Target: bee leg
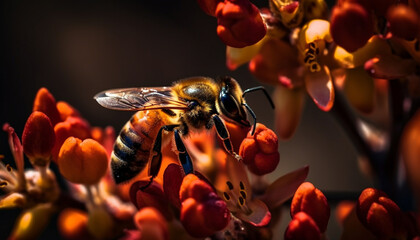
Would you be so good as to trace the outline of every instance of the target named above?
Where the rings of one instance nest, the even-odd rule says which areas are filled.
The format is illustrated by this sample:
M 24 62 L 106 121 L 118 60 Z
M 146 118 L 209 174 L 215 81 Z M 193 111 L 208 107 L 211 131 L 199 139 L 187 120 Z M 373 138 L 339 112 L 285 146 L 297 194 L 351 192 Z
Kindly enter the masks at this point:
M 161 151 L 162 143 L 162 132 L 163 130 L 168 131 L 173 131 L 174 128 L 180 126 L 178 125 L 167 125 L 161 127 L 158 133 L 152 150 L 153 151 L 152 155 L 153 154 L 150 165 L 149 172 L 150 179 L 148 184 L 147 185 L 142 187 L 142 190 L 146 188 L 152 183 L 154 179 L 157 175 L 160 169 L 162 161 L 162 155 Z
M 242 158 L 234 151 L 232 143 L 230 139 L 230 135 L 224 123 L 220 117 L 219 115 L 215 114 L 212 117 L 216 130 L 218 137 L 222 140 L 226 151 L 228 152 L 236 158 L 236 159 L 241 160 Z
M 178 129 L 175 129 L 174 132 L 175 141 L 178 152 L 179 152 L 178 155 L 180 162 L 186 175 L 192 173 L 193 173 L 193 166 L 191 158 L 188 153 L 184 144 L 180 136 Z

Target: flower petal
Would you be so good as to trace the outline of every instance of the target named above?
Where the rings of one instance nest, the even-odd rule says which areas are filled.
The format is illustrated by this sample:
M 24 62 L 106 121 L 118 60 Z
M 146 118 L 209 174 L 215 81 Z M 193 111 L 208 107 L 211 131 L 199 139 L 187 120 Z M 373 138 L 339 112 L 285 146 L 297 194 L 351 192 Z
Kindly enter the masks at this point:
M 339 71 L 335 71 L 332 73 L 334 77 L 334 81 L 338 80 L 340 82 L 335 84 L 337 87 L 341 87 L 350 103 L 354 107 L 358 110 L 364 113 L 369 113 L 373 111 L 375 101 L 375 93 L 374 82 L 371 76 L 361 67 L 358 67 L 353 69 L 340 69 Z M 338 73 L 341 70 L 342 74 Z
M 263 43 L 263 39 L 261 40 L 255 44 L 242 48 L 236 48 L 228 46 L 226 48 L 226 64 L 229 70 L 234 70 L 243 64 L 250 61 L 258 52 Z
M 22 194 L 18 193 L 12 193 L 8 195 L 0 200 L 0 209 L 7 208 L 23 207 L 25 204 L 26 203 L 26 199 Z
M 364 66 L 365 70 L 374 78 L 390 79 L 395 79 L 407 76 L 414 73 L 416 69 L 416 62 L 411 59 L 403 59 L 398 56 L 389 54 L 390 55 L 382 55 L 373 58 L 367 61 Z
M 275 129 L 280 139 L 285 140 L 290 139 L 298 126 L 304 104 L 305 93 L 302 88 L 288 89 L 282 86 L 278 86 L 275 90 L 273 96 L 273 100 L 276 106 L 275 111 L 276 116 Z
M 374 57 L 379 54 L 391 54 L 391 49 L 389 44 L 386 39 L 380 37 L 375 35 L 370 38 L 366 45 L 351 53 L 346 51 L 343 47 L 337 46 L 334 51 L 334 59 L 343 67 L 348 68 L 352 68 L 356 67 L 361 66 L 368 60 Z
M 183 179 L 184 176 L 182 172 L 181 166 L 180 166 L 176 164 L 169 164 L 165 170 L 163 178 L 163 186 L 164 192 L 166 196 L 172 204 L 173 204 L 179 208 L 181 207 L 180 194 L 179 196 L 180 189 Z
M 248 206 L 250 211 L 249 213 L 245 212 L 239 212 L 235 215 L 239 218 L 255 226 L 260 227 L 267 225 L 270 222 L 271 218 L 271 214 L 267 206 L 263 201 L 256 199 L 255 199 L 250 202 L 249 202 L 247 206 Z
M 300 184 L 304 182 L 307 177 L 309 170 L 309 165 L 301 168 L 284 175 L 273 182 L 267 189 L 265 193 L 262 197 L 261 200 L 265 202 L 270 209 L 273 209 L 279 206 L 292 197 L 296 190 L 300 185 Z
M 305 81 L 307 90 L 309 94 L 320 109 L 324 111 L 328 111 L 332 108 L 335 96 L 332 81 L 328 67 L 324 65 L 319 72 L 308 72 L 305 77 Z

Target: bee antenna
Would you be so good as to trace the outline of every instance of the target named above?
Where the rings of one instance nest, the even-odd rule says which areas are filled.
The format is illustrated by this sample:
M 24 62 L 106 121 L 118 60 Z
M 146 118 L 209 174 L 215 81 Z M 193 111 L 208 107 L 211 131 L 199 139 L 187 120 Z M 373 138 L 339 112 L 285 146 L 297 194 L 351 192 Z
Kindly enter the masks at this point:
M 243 91 L 242 97 L 246 96 L 244 95 L 250 92 L 258 91 L 259 90 L 263 91 L 263 92 L 267 98 L 270 104 L 273 109 L 275 108 L 275 106 L 273 102 L 273 101 L 270 96 L 266 90 L 263 86 L 259 86 L 251 88 L 244 90 L 246 91 Z M 250 109 L 248 105 L 247 109 L 250 110 Z M 246 104 L 245 106 L 247 106 Z
M 256 116 L 252 109 L 245 103 L 242 103 L 242 105 L 244 105 L 251 115 L 253 117 L 254 121 L 252 129 L 252 134 L 250 135 L 254 135 L 256 127 L 256 125 L 257 121 Z

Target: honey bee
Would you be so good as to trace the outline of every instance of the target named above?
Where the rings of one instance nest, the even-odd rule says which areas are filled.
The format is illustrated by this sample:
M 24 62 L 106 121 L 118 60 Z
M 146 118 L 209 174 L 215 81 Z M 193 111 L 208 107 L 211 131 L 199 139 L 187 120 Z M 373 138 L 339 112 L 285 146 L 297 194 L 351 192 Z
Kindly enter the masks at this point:
M 161 148 L 168 133 L 173 132 L 174 139 L 179 159 L 185 174 L 193 173 L 193 164 L 181 136 L 187 136 L 191 130 L 199 131 L 205 129 L 209 130 L 214 126 L 218 136 L 223 142 L 226 151 L 235 156 L 240 157 L 234 152 L 229 133 L 223 121 L 228 121 L 246 127 L 250 127 L 251 123 L 247 119 L 247 111 L 254 118 L 253 131 L 255 130 L 256 116 L 250 107 L 246 103 L 243 96 L 247 93 L 258 90 L 262 90 L 274 109 L 274 104 L 265 89 L 261 86 L 242 91 L 237 81 L 230 77 L 223 77 L 216 80 L 205 77 L 194 77 L 175 81 L 171 87 L 152 87 L 113 89 L 101 92 L 94 97 L 98 103 L 104 107 L 115 110 L 132 111 L 137 111 L 121 130 L 115 143 L 111 158 L 111 169 L 114 180 L 117 184 L 125 182 L 133 178 L 150 163 L 148 171 L 151 183 L 159 171 L 162 160 Z

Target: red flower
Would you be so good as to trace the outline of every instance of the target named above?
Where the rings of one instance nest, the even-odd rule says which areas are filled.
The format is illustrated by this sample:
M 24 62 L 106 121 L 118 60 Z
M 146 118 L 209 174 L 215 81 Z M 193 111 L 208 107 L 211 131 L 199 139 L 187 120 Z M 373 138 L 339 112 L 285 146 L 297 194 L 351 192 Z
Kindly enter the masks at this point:
M 50 161 L 52 148 L 53 148 L 55 140 L 55 135 L 53 127 L 50 120 L 47 115 L 43 113 L 38 111 L 34 111 L 30 116 L 26 122 L 22 137 L 23 148 L 24 152 L 28 157 L 31 162 L 33 166 L 47 166 Z
M 130 198 L 132 203 L 139 209 L 147 207 L 152 207 L 160 211 L 164 215 L 167 220 L 171 220 L 172 216 L 169 207 L 169 202 L 163 191 L 162 186 L 155 181 L 154 181 L 149 185 L 149 181 L 148 180 L 144 181 L 138 181 L 132 184 L 130 190 Z
M 233 47 L 240 48 L 251 45 L 256 43 L 264 37 L 266 33 L 266 27 L 258 8 L 247 0 L 226 0 L 223 2 L 218 3 L 215 14 L 218 19 L 217 33 L 218 35 L 226 45 Z
M 248 134 L 247 138 L 244 139 L 240 147 L 239 153 L 242 157 L 244 162 L 248 167 L 251 172 L 258 175 L 264 175 L 273 171 L 277 166 L 279 162 L 280 156 L 278 150 L 278 140 L 277 136 L 274 132 L 263 125 L 258 123 L 254 135 Z
M 286 240 L 303 240 L 301 239 L 310 240 L 320 240 L 321 238 L 321 233 L 317 225 L 313 219 L 307 214 L 304 212 L 298 212 L 298 213 L 294 215 L 292 220 L 289 224 L 286 230 L 284 238 Z
M 294 217 L 297 213 L 302 212 L 306 213 L 315 221 L 319 228 L 322 233 L 326 230 L 330 214 L 330 210 L 329 205 L 326 198 L 322 192 L 318 189 L 314 187 L 312 183 L 308 182 L 303 182 L 297 190 L 292 200 L 291 207 L 291 216 Z
M 40 88 L 38 91 L 33 104 L 33 111 L 39 111 L 45 113 L 49 118 L 50 119 L 53 126 L 59 122 L 61 121 L 60 113 L 59 113 L 57 108 L 55 99 L 51 93 L 45 88 Z
M 183 225 L 190 235 L 194 237 L 205 237 L 210 235 L 225 228 L 229 222 L 230 218 L 230 213 L 225 202 L 220 198 L 219 198 L 210 185 L 204 181 L 199 179 L 196 175 L 190 174 L 183 179 L 180 191 L 180 198 L 182 202 L 181 213 L 180 219 Z
M 362 222 L 364 226 L 370 230 L 377 236 L 383 239 L 387 239 L 395 237 L 402 234 L 402 228 L 401 224 L 403 217 L 403 215 L 399 207 L 382 191 L 372 188 L 368 188 L 363 191 L 359 197 L 356 208 L 358 218 Z
M 342 47 L 347 51 L 352 52 L 364 46 L 372 35 L 374 30 L 372 18 L 371 13 L 357 3 L 350 3 L 346 2 L 340 6 L 335 6 L 332 11 L 330 31 L 335 43 Z

